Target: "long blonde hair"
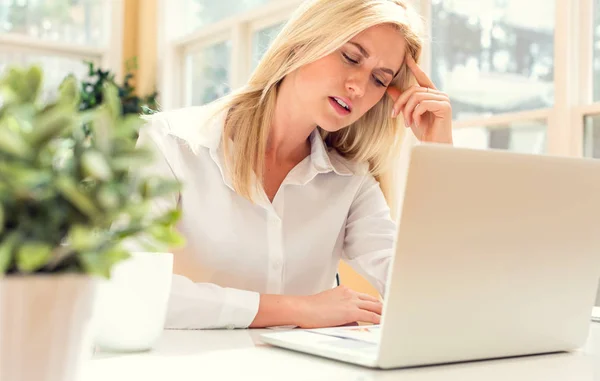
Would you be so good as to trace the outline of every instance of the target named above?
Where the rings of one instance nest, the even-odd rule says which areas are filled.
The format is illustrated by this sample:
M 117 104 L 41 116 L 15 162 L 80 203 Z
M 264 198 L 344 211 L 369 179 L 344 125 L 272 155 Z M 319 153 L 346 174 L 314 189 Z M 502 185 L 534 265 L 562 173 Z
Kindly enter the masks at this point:
M 274 115 L 278 86 L 288 74 L 307 64 L 311 63 L 336 51 L 356 35 L 373 26 L 384 24 L 395 25 L 406 39 L 408 52 L 418 63 L 422 46 L 419 31 L 423 21 L 409 6 L 405 0 L 308 0 L 300 6 L 271 45 L 246 85 L 220 100 L 219 110 L 228 110 L 223 133 L 223 141 L 227 164 L 236 192 L 245 197 L 252 200 L 259 183 L 254 184 L 254 175 L 257 180 L 262 180 L 268 134 Z M 355 123 L 337 132 L 329 133 L 319 129 L 328 147 L 335 149 L 343 156 L 352 161 L 368 162 L 370 171 L 379 181 L 387 200 L 391 203 L 391 189 L 385 175 L 397 151 L 405 129 L 401 120 L 391 118 L 393 100 L 387 95 Z M 403 65 L 393 84 L 403 90 L 412 84 L 407 66 Z

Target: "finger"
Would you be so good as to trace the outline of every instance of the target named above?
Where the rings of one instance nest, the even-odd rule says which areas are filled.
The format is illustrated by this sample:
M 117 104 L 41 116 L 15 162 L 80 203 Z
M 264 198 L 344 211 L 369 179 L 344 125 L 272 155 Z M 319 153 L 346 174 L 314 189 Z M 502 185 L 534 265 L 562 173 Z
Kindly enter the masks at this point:
M 392 117 L 396 117 L 400 112 L 403 108 L 405 104 L 415 92 L 421 91 L 425 91 L 426 89 L 421 87 L 417 85 L 413 85 L 405 91 L 397 98 L 393 107 L 392 113 Z
M 388 92 L 395 101 L 392 112 L 392 117 L 396 117 L 400 112 L 412 94 L 416 92 L 425 92 L 442 96 L 449 100 L 448 95 L 435 89 L 425 88 L 418 85 L 415 85 L 402 92 L 396 88 L 388 88 Z
M 415 109 L 413 116 L 417 127 L 421 125 L 422 119 L 424 114 L 428 112 L 432 113 L 435 117 L 447 117 L 451 119 L 451 107 L 450 103 L 430 100 L 425 100 L 418 105 Z M 420 134 L 424 135 L 428 132 L 423 130 Z M 418 137 L 421 141 L 423 136 Z
M 368 294 L 360 293 L 357 295 L 359 299 L 360 300 L 374 302 L 378 302 L 381 301 L 377 298 Z
M 433 93 L 421 92 L 417 92 L 419 93 L 414 93 L 407 103 L 403 111 L 404 119 L 408 128 L 410 126 L 414 124 L 413 113 L 417 105 L 422 102 L 426 100 L 435 100 L 441 102 L 447 100 L 445 97 Z
M 345 327 L 358 326 L 358 323 L 356 322 L 349 322 L 351 323 L 347 323 L 340 326 L 338 327 Z
M 380 302 L 366 301 L 361 301 L 357 303 L 357 305 L 360 309 L 376 313 L 380 315 L 382 314 L 383 306 L 384 305 Z
M 372 312 L 364 310 L 358 310 L 355 321 L 364 322 L 375 324 L 380 324 L 381 317 L 379 314 Z
M 420 86 L 426 87 L 434 89 L 438 89 L 427 75 L 414 60 L 410 54 L 406 54 L 406 61 L 407 65 L 415 77 L 417 82 Z
M 402 92 L 401 90 L 394 86 L 389 86 L 386 91 L 389 96 L 391 97 L 394 102 L 396 102 L 400 96 L 401 96 Z
M 448 95 L 434 88 L 430 88 L 424 87 L 417 85 L 413 85 L 407 89 L 403 92 L 398 88 L 394 86 L 389 86 L 386 91 L 387 93 L 392 99 L 395 103 L 397 103 L 400 97 L 408 91 L 413 87 L 418 88 L 425 90 L 429 89 L 429 93 L 430 92 L 448 97 Z

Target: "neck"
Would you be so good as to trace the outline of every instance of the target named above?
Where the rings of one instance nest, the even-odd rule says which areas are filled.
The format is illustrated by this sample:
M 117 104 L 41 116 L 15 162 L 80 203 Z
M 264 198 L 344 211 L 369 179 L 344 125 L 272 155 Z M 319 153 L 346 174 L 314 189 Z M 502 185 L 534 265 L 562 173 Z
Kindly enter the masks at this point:
M 294 100 L 293 83 L 286 78 L 281 84 L 277 96 L 274 119 L 269 132 L 266 154 L 268 158 L 277 161 L 299 161 L 305 158 L 310 152 L 310 144 L 308 140 L 309 136 L 316 127 L 316 125 L 306 117 L 306 113 L 299 108 Z

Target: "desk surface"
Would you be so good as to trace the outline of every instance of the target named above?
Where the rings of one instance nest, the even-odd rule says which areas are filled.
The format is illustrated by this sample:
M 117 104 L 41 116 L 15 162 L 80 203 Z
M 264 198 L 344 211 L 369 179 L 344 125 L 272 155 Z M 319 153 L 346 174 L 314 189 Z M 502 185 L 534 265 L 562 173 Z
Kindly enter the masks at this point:
M 84 381 L 123 381 L 138 380 L 142 381 L 235 380 L 303 380 L 325 380 L 329 381 L 342 380 L 362 381 L 381 380 L 423 381 L 435 380 L 452 381 L 509 381 L 600 381 L 600 323 L 591 323 L 590 336 L 585 348 L 577 352 L 514 358 L 399 370 L 372 370 L 331 360 L 271 347 L 261 342 L 258 337 L 265 330 L 205 331 L 165 331 L 154 350 L 146 353 L 126 354 L 98 353 L 86 368 Z

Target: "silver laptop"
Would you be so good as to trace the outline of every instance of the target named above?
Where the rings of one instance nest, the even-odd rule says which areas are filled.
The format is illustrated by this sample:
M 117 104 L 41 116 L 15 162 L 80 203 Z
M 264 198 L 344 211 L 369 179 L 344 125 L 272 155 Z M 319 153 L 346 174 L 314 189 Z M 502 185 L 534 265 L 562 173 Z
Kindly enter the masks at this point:
M 396 368 L 575 350 L 586 342 L 600 275 L 600 161 L 457 148 L 443 145 L 424 144 L 412 148 L 402 196 L 394 259 L 390 269 L 381 325 L 305 330 L 274 331 L 261 335 L 262 340 L 273 345 L 374 368 Z

